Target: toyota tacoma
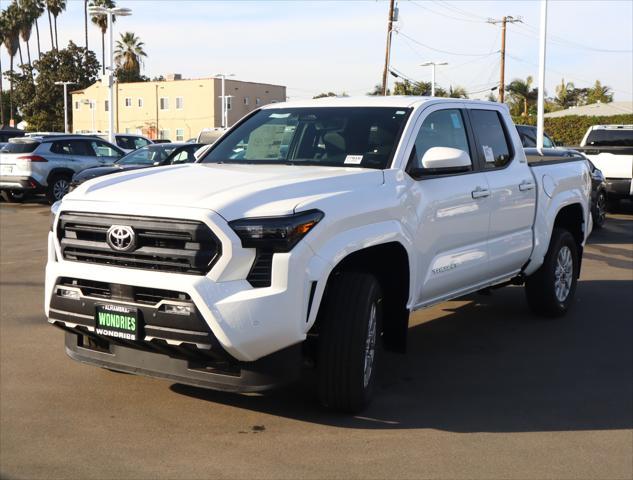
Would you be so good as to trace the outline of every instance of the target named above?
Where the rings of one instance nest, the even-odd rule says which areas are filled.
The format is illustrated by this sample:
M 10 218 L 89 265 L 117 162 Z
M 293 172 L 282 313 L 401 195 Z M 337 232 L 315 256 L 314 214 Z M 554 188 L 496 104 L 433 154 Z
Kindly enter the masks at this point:
M 49 322 L 65 331 L 65 350 L 72 359 L 112 370 L 164 378 L 176 382 L 236 392 L 264 390 L 296 378 L 307 369 L 313 370 L 321 403 L 333 409 L 360 411 L 370 400 L 383 350 L 404 351 L 410 312 L 474 292 L 507 285 L 525 285 L 528 305 L 539 314 L 556 318 L 572 307 L 585 241 L 592 228 L 588 201 L 592 177 L 582 156 L 528 162 L 506 106 L 495 103 L 436 98 L 394 97 L 341 98 L 269 105 L 252 112 L 235 125 L 195 163 L 119 173 L 85 182 L 54 206 L 46 266 L 45 309 Z

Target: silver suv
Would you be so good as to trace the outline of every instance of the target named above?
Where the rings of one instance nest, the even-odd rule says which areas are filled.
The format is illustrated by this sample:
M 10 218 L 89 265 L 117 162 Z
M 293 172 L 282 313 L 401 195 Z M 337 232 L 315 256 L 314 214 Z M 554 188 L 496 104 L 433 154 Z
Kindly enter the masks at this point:
M 29 193 L 45 193 L 50 204 L 59 200 L 67 193 L 72 175 L 89 167 L 109 165 L 125 154 L 121 149 L 100 138 L 80 135 L 45 135 L 12 139 L 0 151 L 0 189 L 8 201 L 19 202 Z

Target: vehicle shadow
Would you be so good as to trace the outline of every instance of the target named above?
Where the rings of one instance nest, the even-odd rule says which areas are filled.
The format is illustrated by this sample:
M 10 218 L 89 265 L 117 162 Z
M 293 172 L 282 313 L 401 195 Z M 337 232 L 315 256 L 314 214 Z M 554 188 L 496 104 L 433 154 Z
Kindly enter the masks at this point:
M 318 406 L 310 387 L 299 383 L 257 396 L 230 394 L 176 384 L 170 387 L 174 392 L 207 401 L 308 422 L 346 428 L 375 429 L 398 429 L 431 428 L 457 432 L 514 432 L 624 429 L 633 428 L 633 353 L 632 349 L 633 281 L 588 281 L 579 283 L 576 303 L 567 317 L 545 321 L 529 313 L 521 287 L 512 287 L 496 291 L 491 297 L 477 295 L 412 315 L 410 322 L 408 355 L 386 355 L 374 402 L 362 415 L 354 416 L 332 413 Z

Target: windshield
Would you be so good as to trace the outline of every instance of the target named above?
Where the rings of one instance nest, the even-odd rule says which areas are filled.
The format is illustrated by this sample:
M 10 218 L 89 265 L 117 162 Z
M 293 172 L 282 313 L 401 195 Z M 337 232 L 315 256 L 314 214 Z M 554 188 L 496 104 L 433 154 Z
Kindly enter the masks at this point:
M 388 168 L 410 109 L 375 107 L 314 107 L 310 108 L 265 109 L 260 110 L 219 141 L 202 159 L 201 163 L 284 164 L 357 167 L 381 169 Z
M 588 136 L 586 143 L 588 145 L 599 147 L 618 146 L 629 147 L 633 147 L 633 129 L 597 129 L 591 131 Z
M 167 145 L 163 146 L 151 145 L 139 149 L 126 155 L 116 162 L 117 165 L 152 165 L 163 162 L 175 149 L 177 147 Z

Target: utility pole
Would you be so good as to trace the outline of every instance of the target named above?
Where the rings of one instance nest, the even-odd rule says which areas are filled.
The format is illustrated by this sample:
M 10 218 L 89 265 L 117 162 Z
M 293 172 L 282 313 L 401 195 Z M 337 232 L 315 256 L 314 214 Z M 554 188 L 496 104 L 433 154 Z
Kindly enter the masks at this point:
M 487 23 L 495 25 L 500 23 L 502 26 L 500 60 L 500 74 L 499 97 L 499 102 L 504 103 L 505 81 L 505 62 L 506 40 L 506 33 L 507 23 L 522 23 L 521 17 L 504 16 L 502 19 L 498 20 L 492 19 L 488 19 Z
M 390 60 L 391 41 L 394 18 L 394 6 L 395 0 L 390 0 L 390 4 L 388 22 L 387 40 L 386 45 L 385 62 L 382 79 L 382 95 L 385 96 L 387 95 L 387 86 L 388 72 Z

